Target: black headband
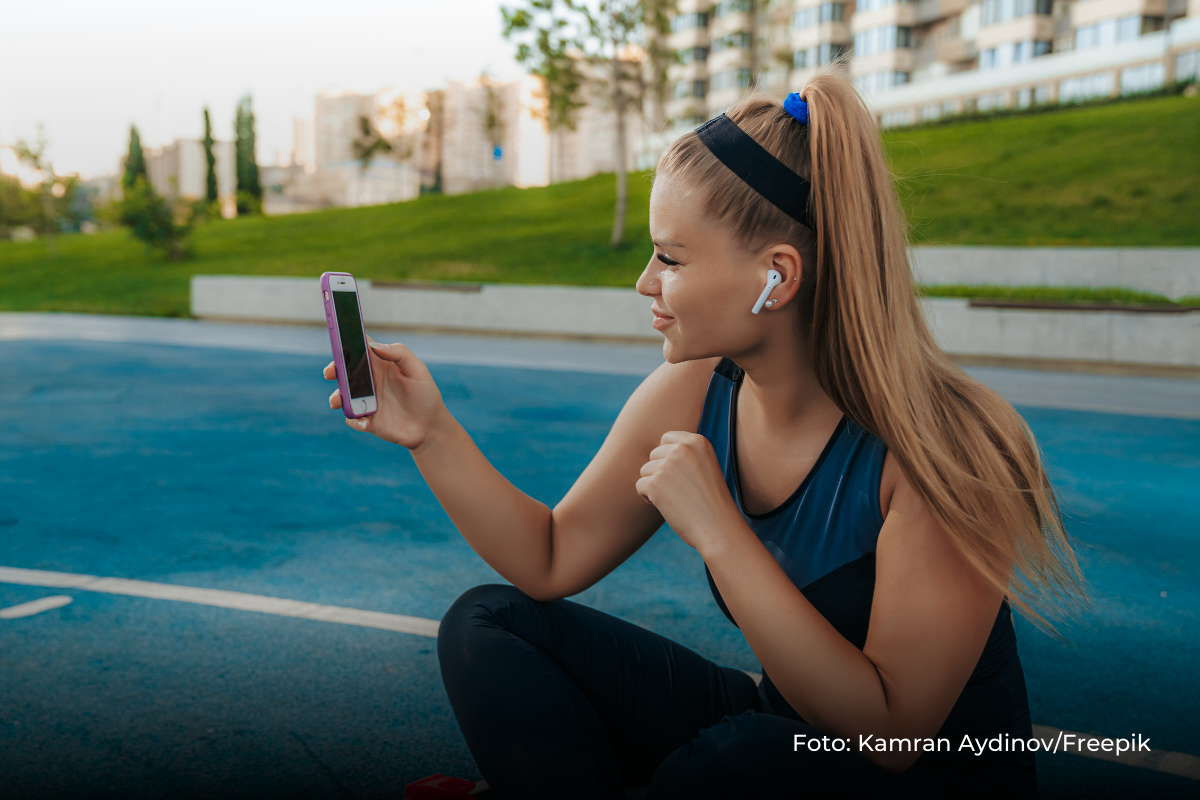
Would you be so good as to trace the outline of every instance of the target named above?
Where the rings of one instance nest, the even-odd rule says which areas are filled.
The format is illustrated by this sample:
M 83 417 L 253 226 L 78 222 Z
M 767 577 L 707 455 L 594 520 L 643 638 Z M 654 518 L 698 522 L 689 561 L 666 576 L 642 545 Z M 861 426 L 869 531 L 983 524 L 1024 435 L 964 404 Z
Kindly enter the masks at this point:
M 695 133 L 717 159 L 759 194 L 797 221 L 810 228 L 814 228 L 809 206 L 810 184 L 777 159 L 723 113 L 695 129 Z

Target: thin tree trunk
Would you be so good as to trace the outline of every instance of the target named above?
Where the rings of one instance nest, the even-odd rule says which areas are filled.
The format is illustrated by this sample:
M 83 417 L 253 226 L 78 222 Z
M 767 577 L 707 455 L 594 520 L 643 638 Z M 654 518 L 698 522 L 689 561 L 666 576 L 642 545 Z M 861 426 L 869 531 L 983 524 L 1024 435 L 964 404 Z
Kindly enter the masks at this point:
M 623 238 L 627 203 L 626 153 L 624 100 L 621 83 L 622 74 L 619 58 L 614 53 L 613 64 L 613 79 L 614 83 L 613 96 L 616 126 L 615 148 L 616 190 L 616 201 L 611 243 L 614 247 L 620 244 Z
M 44 220 L 44 229 L 45 245 L 49 256 L 55 255 L 55 250 L 53 228 L 55 221 L 55 217 L 53 209 L 53 201 L 50 191 L 44 183 L 41 189 L 41 196 Z M 49 184 L 52 188 L 54 181 L 52 173 Z

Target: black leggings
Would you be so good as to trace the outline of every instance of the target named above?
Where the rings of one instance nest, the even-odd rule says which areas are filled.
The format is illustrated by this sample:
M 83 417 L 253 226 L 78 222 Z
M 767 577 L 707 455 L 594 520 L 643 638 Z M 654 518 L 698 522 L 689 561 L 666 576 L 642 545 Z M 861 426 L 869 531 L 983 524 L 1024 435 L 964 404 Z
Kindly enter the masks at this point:
M 442 620 L 437 649 L 445 687 L 473 757 L 497 798 L 625 798 L 624 787 L 648 786 L 647 800 L 667 798 L 749 798 L 851 796 L 860 791 L 886 792 L 888 796 L 940 796 L 944 792 L 923 758 L 902 774 L 897 775 L 852 752 L 836 753 L 793 749 L 794 734 L 822 737 L 819 731 L 801 722 L 763 711 L 754 681 L 745 672 L 716 665 L 692 651 L 648 630 L 571 601 L 537 602 L 510 585 L 483 585 L 470 590 L 457 600 Z

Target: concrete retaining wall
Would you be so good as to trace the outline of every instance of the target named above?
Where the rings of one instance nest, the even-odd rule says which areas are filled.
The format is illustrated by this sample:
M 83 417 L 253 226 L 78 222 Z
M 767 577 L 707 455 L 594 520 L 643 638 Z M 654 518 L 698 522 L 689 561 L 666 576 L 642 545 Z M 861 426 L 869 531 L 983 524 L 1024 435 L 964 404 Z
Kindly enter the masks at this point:
M 928 284 L 966 284 L 973 285 L 1119 287 L 1161 294 L 1173 299 L 1200 294 L 1200 248 L 1021 248 L 983 247 L 919 247 L 912 249 L 912 263 L 918 281 Z
M 1177 314 L 1117 312 L 1025 310 L 970 307 L 966 298 L 926 298 L 924 302 L 927 319 L 942 350 L 955 355 L 1187 367 L 1200 367 L 1200 312 Z
M 1200 313 L 1164 314 L 1112 311 L 1048 311 L 970 307 L 964 298 L 928 298 L 923 300 L 930 325 L 943 350 L 957 355 L 1200 368 Z M 660 340 L 651 323 L 650 302 L 633 290 L 578 287 L 489 285 L 457 288 L 378 286 L 360 280 L 363 314 L 368 326 L 439 329 L 464 332 Z M 192 278 L 192 313 L 199 318 L 271 322 L 326 323 L 317 279 L 197 275 Z
M 660 340 L 659 334 L 653 329 L 648 300 L 631 289 L 486 284 L 476 287 L 449 288 L 376 285 L 359 280 L 361 304 L 366 325 L 577 337 L 642 338 Z M 325 324 L 325 318 L 318 280 L 306 278 L 231 276 L 193 276 L 191 283 L 191 314 L 200 318 Z

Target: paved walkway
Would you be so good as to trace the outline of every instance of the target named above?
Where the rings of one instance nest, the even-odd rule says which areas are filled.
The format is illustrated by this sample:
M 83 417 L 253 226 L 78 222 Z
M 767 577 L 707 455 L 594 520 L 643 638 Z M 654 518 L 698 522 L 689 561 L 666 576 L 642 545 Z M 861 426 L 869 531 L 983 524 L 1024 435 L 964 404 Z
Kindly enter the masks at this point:
M 329 351 L 326 329 L 315 327 L 237 324 L 151 318 L 65 314 L 0 313 L 0 340 L 52 340 L 148 343 L 324 356 Z M 968 366 L 965 371 L 1000 393 L 1014 405 L 1184 419 L 1200 419 L 1200 379 L 1154 378 L 1051 372 L 1010 368 Z M 520 338 L 504 338 L 379 331 L 379 341 L 404 341 L 427 363 L 474 365 L 645 376 L 663 361 L 658 345 L 612 344 Z

